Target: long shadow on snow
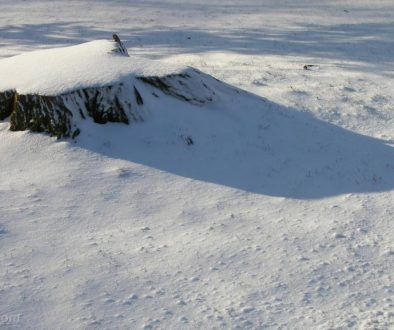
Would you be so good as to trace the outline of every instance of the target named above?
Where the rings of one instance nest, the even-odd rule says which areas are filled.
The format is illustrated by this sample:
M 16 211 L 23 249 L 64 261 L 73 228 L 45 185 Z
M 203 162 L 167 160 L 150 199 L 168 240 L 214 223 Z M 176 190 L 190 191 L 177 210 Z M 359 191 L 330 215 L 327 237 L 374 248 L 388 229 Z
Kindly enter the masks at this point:
M 233 28 L 212 32 L 202 29 L 184 27 L 180 29 L 163 26 L 121 28 L 113 27 L 114 30 L 99 29 L 82 22 L 57 22 L 44 24 L 9 25 L 0 27 L 0 41 L 33 45 L 64 46 L 99 39 L 109 39 L 115 29 L 124 39 L 127 46 L 132 54 L 134 47 L 138 47 L 139 54 L 144 55 L 143 49 L 162 47 L 169 53 L 172 48 L 176 54 L 183 53 L 201 53 L 215 51 L 228 51 L 241 54 L 260 55 L 310 56 L 326 59 L 364 62 L 366 68 L 378 65 L 392 65 L 394 54 L 393 24 L 376 23 L 344 24 L 330 26 L 315 24 L 300 25 L 295 29 L 281 29 L 269 27 L 253 28 Z
M 230 94 L 222 94 L 224 101 L 212 108 L 191 108 L 186 104 L 176 100 L 167 105 L 167 109 L 154 110 L 160 103 L 148 105 L 152 110 L 151 118 L 146 123 L 127 126 L 119 125 L 89 126 L 89 133 L 78 142 L 79 146 L 112 158 L 123 159 L 192 179 L 218 184 L 254 193 L 300 199 L 315 199 L 347 193 L 360 193 L 388 191 L 394 189 L 394 148 L 386 141 L 361 135 L 317 119 L 310 115 L 281 105 L 242 91 Z M 190 135 L 195 144 L 187 146 L 183 139 Z M 163 112 L 168 114 L 157 119 L 153 119 Z
M 298 29 L 283 29 L 264 27 L 258 29 L 250 28 L 243 29 L 235 28 L 211 33 L 202 29 L 184 29 L 180 31 L 173 28 L 171 29 L 162 26 L 148 30 L 142 29 L 135 29 L 130 35 L 130 48 L 135 44 L 145 46 L 162 46 L 167 48 L 172 47 L 178 52 L 184 51 L 194 53 L 212 51 L 221 51 L 225 50 L 241 54 L 258 55 L 311 56 L 325 59 L 353 61 L 362 61 L 371 64 L 377 63 L 382 64 L 393 63 L 394 49 L 393 24 L 367 23 L 360 24 L 346 24 L 326 26 L 317 24 L 307 24 L 298 26 Z

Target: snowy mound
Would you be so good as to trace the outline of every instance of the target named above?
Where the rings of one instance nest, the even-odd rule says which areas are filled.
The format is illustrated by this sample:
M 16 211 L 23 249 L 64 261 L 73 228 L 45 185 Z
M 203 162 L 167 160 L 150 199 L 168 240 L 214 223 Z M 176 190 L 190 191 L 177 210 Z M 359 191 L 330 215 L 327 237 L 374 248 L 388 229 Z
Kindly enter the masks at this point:
M 120 41 L 99 40 L 75 46 L 27 53 L 0 61 L 0 120 L 11 116 L 10 129 L 14 131 L 25 130 L 44 132 L 60 137 L 65 136 L 77 136 L 80 132 L 78 122 L 91 116 L 96 123 L 119 122 L 127 124 L 134 121 L 144 121 L 146 113 L 144 103 L 148 98 L 172 97 L 196 105 L 212 102 L 216 94 L 211 86 L 215 80 L 193 68 L 168 65 L 161 62 L 130 57 Z

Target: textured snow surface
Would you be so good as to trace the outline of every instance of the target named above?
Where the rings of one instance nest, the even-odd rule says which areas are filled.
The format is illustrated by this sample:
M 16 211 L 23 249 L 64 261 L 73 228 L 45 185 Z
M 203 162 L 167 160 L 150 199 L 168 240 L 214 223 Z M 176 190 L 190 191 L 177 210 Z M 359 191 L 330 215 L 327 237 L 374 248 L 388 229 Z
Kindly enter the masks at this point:
M 123 38 L 130 54 L 144 62 L 146 58 L 168 65 L 191 66 L 258 96 L 217 86 L 218 101 L 209 106 L 196 107 L 169 97 L 146 97 L 146 121 L 128 126 L 121 124 L 99 125 L 81 120 L 82 133 L 74 143 L 27 132 L 8 132 L 8 122 L 0 122 L 0 328 L 11 329 L 394 329 L 394 114 L 394 78 L 393 1 L 365 0 L 331 1 L 305 0 L 211 0 L 15 1 L 1 0 L 0 5 L 0 57 L 4 59 L 28 51 L 71 45 L 109 37 L 115 31 Z M 305 64 L 314 64 L 313 70 L 303 70 Z
M 55 95 L 82 88 L 109 85 L 131 76 L 148 76 L 152 75 L 159 76 L 180 72 L 183 68 L 174 65 L 168 66 L 162 62 L 134 57 L 125 57 L 115 52 L 115 42 L 107 40 L 98 40 L 79 45 L 31 52 L 0 60 L 0 90 L 6 90 L 13 89 L 25 94 Z

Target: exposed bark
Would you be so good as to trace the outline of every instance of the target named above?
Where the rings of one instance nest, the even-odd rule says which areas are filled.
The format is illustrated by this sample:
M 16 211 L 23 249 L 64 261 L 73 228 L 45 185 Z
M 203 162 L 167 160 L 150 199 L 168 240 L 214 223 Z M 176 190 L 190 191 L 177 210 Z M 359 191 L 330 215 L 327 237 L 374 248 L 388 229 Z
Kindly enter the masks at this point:
M 93 118 L 94 122 L 101 124 L 104 124 L 108 122 L 119 122 L 129 124 L 129 120 L 125 110 L 132 110 L 130 104 L 126 104 L 122 99 L 122 84 L 118 85 L 110 86 L 99 88 L 90 88 L 81 90 L 68 95 L 62 96 L 64 97 L 74 99 L 74 103 L 78 103 L 76 98 L 80 98 L 89 116 Z
M 127 124 L 144 120 L 144 93 L 154 94 L 157 98 L 163 96 L 158 90 L 167 95 L 189 103 L 200 105 L 212 101 L 215 94 L 203 81 L 199 76 L 200 72 L 190 69 L 184 73 L 168 75 L 163 77 L 154 76 L 148 77 L 137 77 L 136 85 L 132 83 L 125 83 L 121 82 L 110 86 L 86 88 L 55 96 L 33 95 L 29 94 L 25 95 L 12 91 L 0 92 L 0 119 L 3 120 L 10 116 L 10 130 L 15 131 L 29 130 L 35 132 L 44 132 L 53 136 L 74 138 L 80 134 L 79 121 L 91 117 L 97 124 L 104 124 L 108 122 L 118 122 Z M 145 89 L 141 82 L 146 84 Z M 198 76 L 194 76 L 197 72 Z
M 212 101 L 215 94 L 203 81 L 196 83 L 195 79 L 192 79 L 192 76 L 186 72 L 185 73 L 175 74 L 168 75 L 163 77 L 156 76 L 144 77 L 136 77 L 145 83 L 149 84 L 160 90 L 165 94 L 172 96 L 184 101 L 194 104 L 200 105 Z M 196 73 L 200 74 L 200 72 L 196 70 L 192 69 Z
M 3 120 L 10 116 L 13 110 L 14 103 L 15 99 L 15 91 L 11 90 L 10 90 L 0 93 L 0 120 Z
M 10 131 L 18 131 L 29 130 L 35 132 L 45 132 L 58 137 L 70 136 L 71 130 L 71 121 L 73 114 L 65 105 L 62 97 L 33 95 L 20 95 L 16 94 L 16 97 L 14 109 L 11 115 L 10 126 Z
M 143 121 L 142 117 L 137 111 L 133 111 L 131 102 L 128 102 L 124 96 L 125 92 L 123 83 L 111 86 L 82 89 L 69 93 L 56 96 L 28 95 L 15 94 L 15 103 L 11 114 L 10 125 L 10 130 L 15 131 L 29 130 L 35 132 L 44 132 L 59 137 L 75 137 L 79 134 L 80 130 L 77 126 L 78 119 L 86 119 L 87 116 L 91 117 L 96 123 L 103 124 L 110 122 L 118 122 L 129 124 L 130 120 L 137 121 Z M 142 96 L 135 103 L 141 102 Z M 130 90 L 130 95 L 133 95 Z

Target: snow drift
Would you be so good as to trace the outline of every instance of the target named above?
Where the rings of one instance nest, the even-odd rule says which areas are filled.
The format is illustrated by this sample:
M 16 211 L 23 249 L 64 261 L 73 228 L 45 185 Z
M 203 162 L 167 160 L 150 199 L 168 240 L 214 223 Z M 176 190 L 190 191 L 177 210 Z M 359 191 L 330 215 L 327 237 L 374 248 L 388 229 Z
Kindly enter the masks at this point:
M 392 147 L 384 141 L 361 135 L 322 121 L 310 115 L 233 87 L 191 67 L 167 65 L 165 61 L 152 61 L 126 55 L 120 43 L 105 40 L 91 42 L 76 46 L 29 53 L 0 61 L 0 77 L 8 77 L 0 83 L 0 118 L 10 117 L 10 130 L 27 130 L 48 133 L 55 136 L 76 138 L 82 131 L 77 146 L 111 158 L 127 160 L 181 176 L 218 184 L 259 194 L 307 199 L 329 196 L 350 192 L 389 191 L 394 187 L 393 175 L 394 156 Z M 104 125 L 98 128 L 90 119 L 99 124 L 114 122 L 122 125 Z M 125 124 L 137 123 L 132 129 Z

